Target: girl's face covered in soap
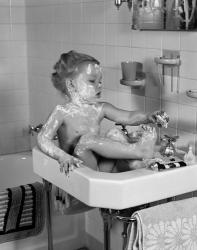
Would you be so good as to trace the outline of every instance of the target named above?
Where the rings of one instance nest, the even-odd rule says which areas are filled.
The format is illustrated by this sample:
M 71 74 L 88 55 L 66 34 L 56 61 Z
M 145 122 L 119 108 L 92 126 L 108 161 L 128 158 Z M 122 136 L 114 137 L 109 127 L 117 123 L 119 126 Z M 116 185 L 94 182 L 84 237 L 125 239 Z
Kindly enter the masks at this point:
M 85 101 L 95 101 L 99 98 L 101 94 L 102 80 L 102 75 L 101 68 L 98 64 L 92 63 L 85 63 L 76 68 L 76 75 L 73 80 L 75 88 L 75 90 L 78 94 L 80 98 L 81 99 Z

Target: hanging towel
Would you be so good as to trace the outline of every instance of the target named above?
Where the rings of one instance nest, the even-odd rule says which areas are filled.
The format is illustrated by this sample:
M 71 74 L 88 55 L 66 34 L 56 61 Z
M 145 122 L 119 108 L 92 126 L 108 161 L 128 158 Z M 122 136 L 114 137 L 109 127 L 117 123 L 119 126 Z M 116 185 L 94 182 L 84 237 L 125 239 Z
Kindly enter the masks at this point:
M 17 186 L 19 187 L 8 188 L 0 192 L 0 243 L 2 243 L 14 240 L 25 238 L 30 236 L 34 236 L 40 233 L 44 226 L 45 218 L 44 197 L 44 193 L 43 184 L 38 182 L 33 183 L 25 185 Z
M 137 211 L 131 216 L 135 221 L 131 223 L 128 228 L 128 240 L 126 250 L 170 250 L 174 249 L 179 250 L 197 250 L 197 197 L 166 203 Z

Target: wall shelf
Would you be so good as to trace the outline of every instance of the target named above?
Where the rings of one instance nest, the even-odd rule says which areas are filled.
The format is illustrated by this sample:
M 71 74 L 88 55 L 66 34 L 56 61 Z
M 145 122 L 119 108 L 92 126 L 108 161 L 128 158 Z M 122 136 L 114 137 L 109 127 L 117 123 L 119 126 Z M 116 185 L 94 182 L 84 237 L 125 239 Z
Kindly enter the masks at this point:
M 197 99 L 197 89 L 190 89 L 192 90 L 188 90 L 187 89 L 186 94 L 188 97 Z
M 120 84 L 132 87 L 133 88 L 141 88 L 145 86 L 145 80 L 146 74 L 143 72 L 138 72 L 137 75 L 137 79 L 135 80 L 126 80 L 122 79 L 120 80 Z

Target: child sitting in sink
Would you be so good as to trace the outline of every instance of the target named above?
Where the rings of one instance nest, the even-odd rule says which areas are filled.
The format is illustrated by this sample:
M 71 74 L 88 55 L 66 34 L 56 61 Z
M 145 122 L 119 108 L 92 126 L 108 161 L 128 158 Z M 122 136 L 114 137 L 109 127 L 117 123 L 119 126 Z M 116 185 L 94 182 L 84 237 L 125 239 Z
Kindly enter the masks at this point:
M 154 147 L 156 140 L 156 133 L 154 128 L 146 127 L 141 127 L 141 135 L 137 142 L 131 143 L 122 130 L 114 128 L 103 137 L 100 134 L 100 127 L 101 121 L 105 118 L 124 125 L 135 125 L 154 123 L 159 126 L 166 125 L 169 119 L 163 111 L 157 111 L 150 114 L 134 111 L 126 111 L 115 107 L 109 103 L 98 101 L 101 95 L 102 81 L 102 73 L 100 63 L 94 58 L 88 55 L 71 51 L 62 55 L 54 67 L 55 72 L 52 75 L 52 81 L 54 85 L 65 97 L 65 105 L 57 105 L 49 117 L 38 136 L 38 145 L 41 150 L 58 161 L 60 165 L 60 170 L 67 174 L 75 167 L 79 167 L 82 163 L 87 166 L 93 169 L 108 172 L 114 171 L 114 164 L 110 159 L 135 159 L 140 160 L 143 158 L 152 158 Z M 53 138 L 57 133 L 59 141 L 59 147 L 54 143 Z

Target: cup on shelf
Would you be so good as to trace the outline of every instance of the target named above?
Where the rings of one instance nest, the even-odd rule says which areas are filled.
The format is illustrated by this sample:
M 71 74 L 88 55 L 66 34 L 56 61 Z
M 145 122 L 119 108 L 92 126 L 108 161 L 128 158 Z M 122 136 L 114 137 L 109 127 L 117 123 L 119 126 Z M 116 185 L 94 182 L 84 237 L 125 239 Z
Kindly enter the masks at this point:
M 126 62 L 121 62 L 122 75 L 122 79 L 128 81 L 135 81 L 137 78 L 138 73 L 141 73 L 142 71 L 143 66 L 142 63 L 134 61 L 124 61 Z

